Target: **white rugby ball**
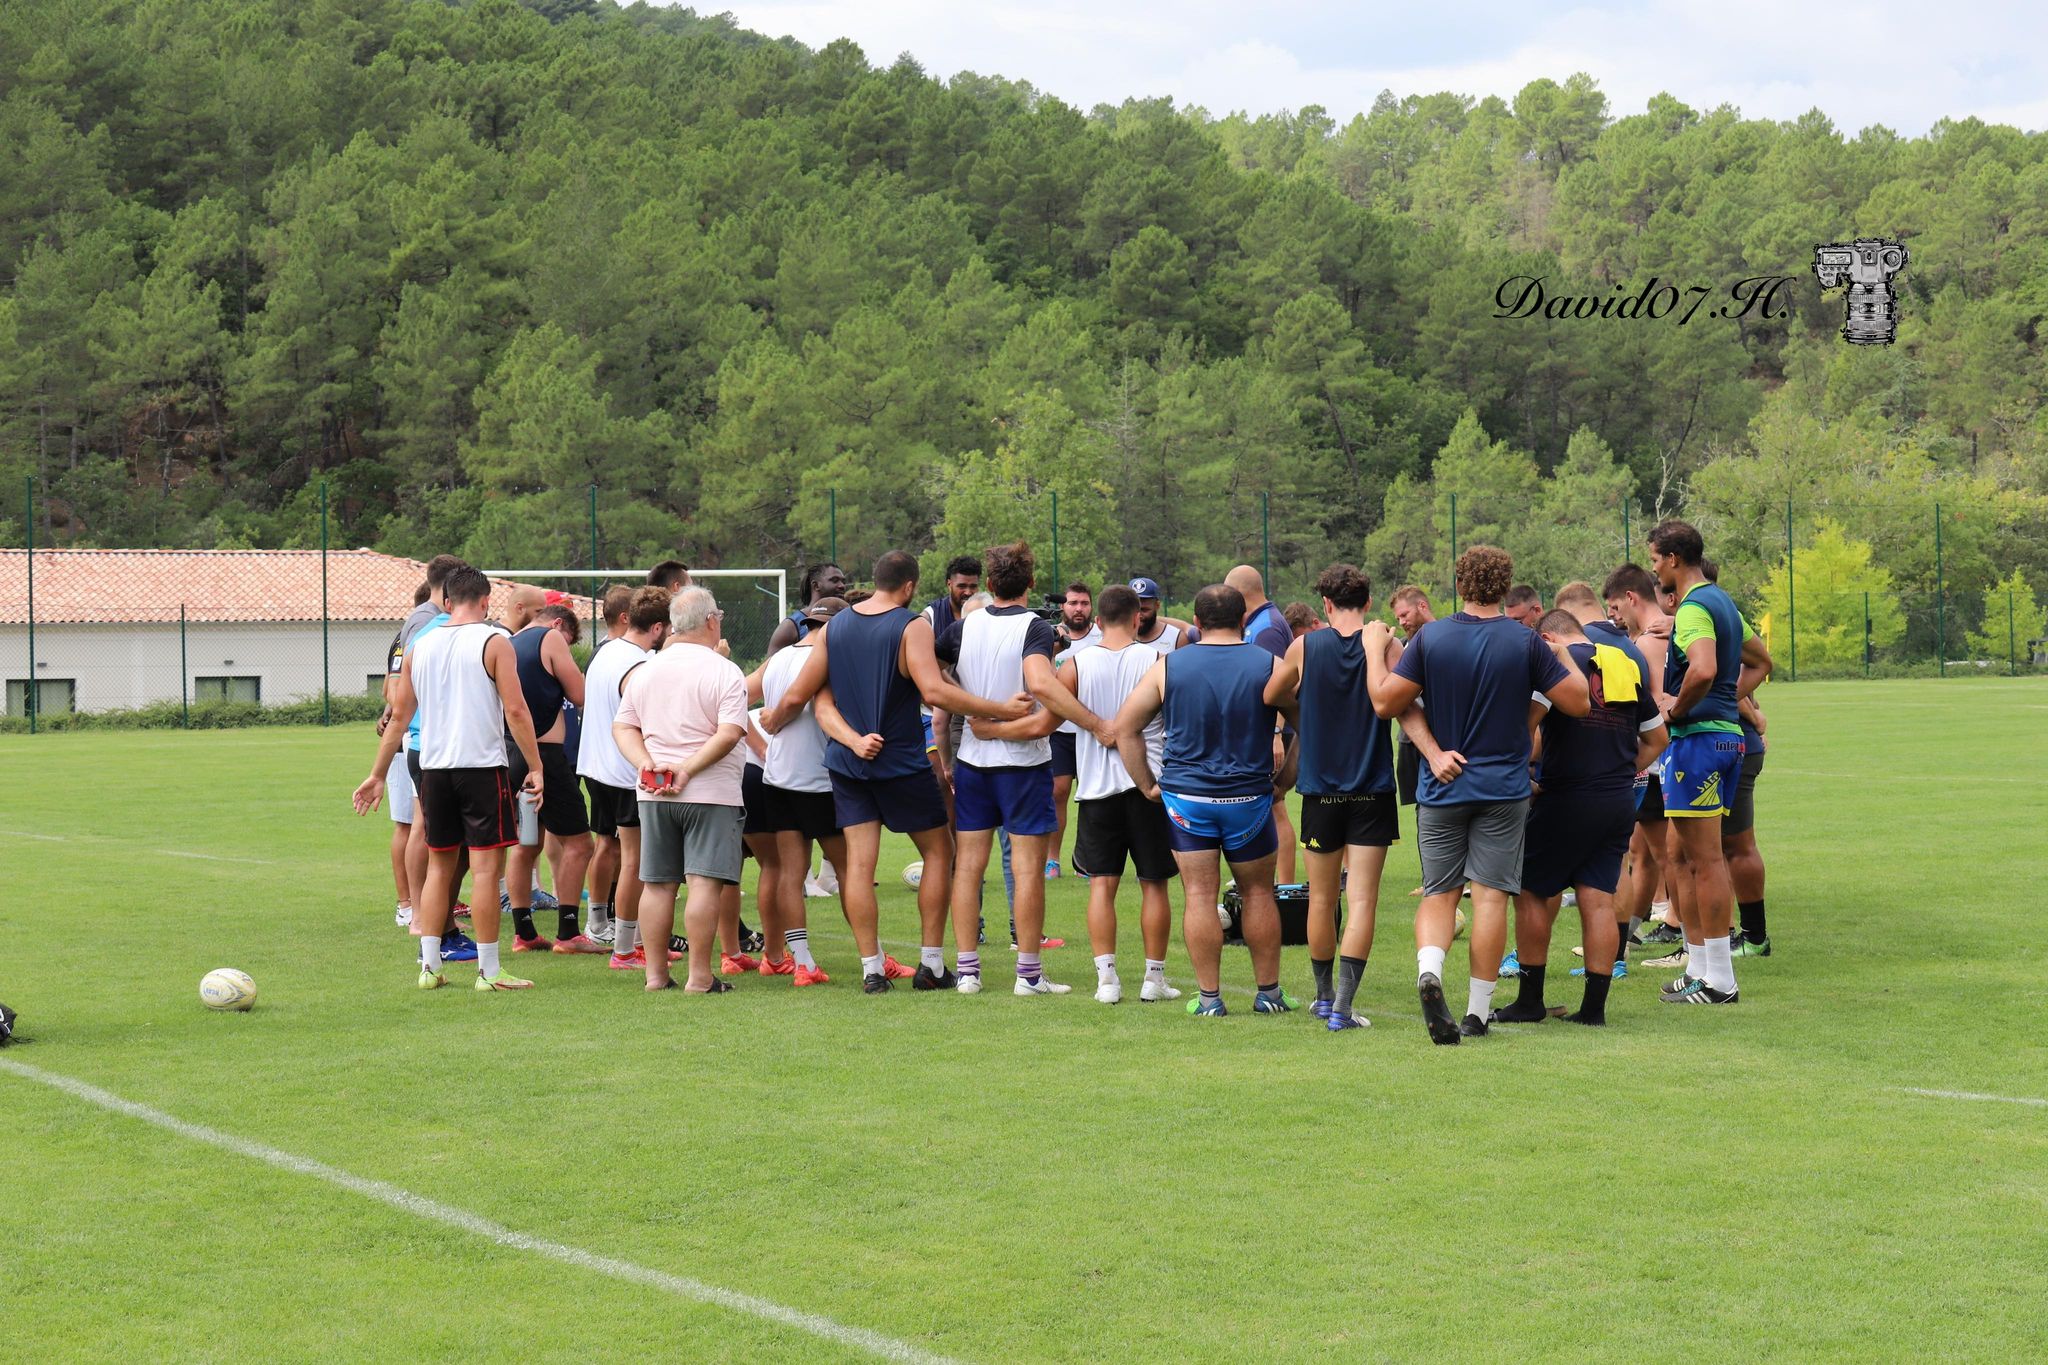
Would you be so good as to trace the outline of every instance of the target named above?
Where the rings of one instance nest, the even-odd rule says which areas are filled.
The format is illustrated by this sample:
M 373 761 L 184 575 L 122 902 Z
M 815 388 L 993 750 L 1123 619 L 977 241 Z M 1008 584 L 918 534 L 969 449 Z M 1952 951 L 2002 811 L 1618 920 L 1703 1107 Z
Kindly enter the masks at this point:
M 902 879 L 906 886 L 917 890 L 921 885 L 924 863 L 920 860 L 907 865 L 902 872 Z
M 244 972 L 231 968 L 218 968 L 207 973 L 200 984 L 200 998 L 208 1008 L 219 1011 L 246 1011 L 254 1004 L 257 992 L 252 978 Z

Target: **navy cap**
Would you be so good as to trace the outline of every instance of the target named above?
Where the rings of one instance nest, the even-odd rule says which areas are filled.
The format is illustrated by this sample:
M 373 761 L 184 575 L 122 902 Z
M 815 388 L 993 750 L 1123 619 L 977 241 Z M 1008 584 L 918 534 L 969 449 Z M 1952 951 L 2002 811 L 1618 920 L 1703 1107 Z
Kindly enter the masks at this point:
M 1141 599 L 1159 599 L 1164 596 L 1156 580 L 1148 577 L 1137 577 L 1130 580 L 1128 587 Z

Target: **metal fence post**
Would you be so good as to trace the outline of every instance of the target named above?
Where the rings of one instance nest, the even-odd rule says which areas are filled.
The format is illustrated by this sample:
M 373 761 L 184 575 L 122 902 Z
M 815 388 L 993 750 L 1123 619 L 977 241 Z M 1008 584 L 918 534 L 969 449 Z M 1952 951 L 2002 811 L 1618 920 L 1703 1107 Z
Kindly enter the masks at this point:
M 28 670 L 24 690 L 24 704 L 31 734 L 37 733 L 39 701 L 36 671 L 34 581 L 34 528 L 35 522 L 34 475 L 29 475 L 25 482 L 25 515 L 27 571 Z
M 328 561 L 329 539 L 328 484 L 324 479 L 321 484 L 321 596 L 322 664 L 322 725 L 331 725 L 329 598 Z
M 2015 610 L 2014 600 L 2015 590 L 2008 588 L 2008 624 L 2009 676 L 2016 676 L 2017 671 L 2016 658 L 2016 642 L 2014 614 Z
M 600 607 L 599 595 L 601 586 L 597 577 L 599 569 L 599 555 L 597 509 L 597 485 L 593 480 L 588 486 L 588 520 L 590 567 L 592 574 L 590 585 L 590 639 L 595 642 L 599 625 Z
M 1788 680 L 1796 681 L 1797 675 L 1796 596 L 1796 568 L 1794 558 L 1793 512 L 1792 500 L 1788 498 L 1786 503 L 1787 571 L 1787 621 L 1789 645 L 1789 657 Z
M 1622 521 L 1622 528 L 1621 563 L 1632 563 L 1630 537 L 1630 511 L 1626 494 L 1621 503 Z
M 837 530 L 837 497 L 836 488 L 828 489 L 829 523 L 829 542 L 828 559 L 836 565 L 838 559 Z
M 1270 591 L 1272 584 L 1270 565 L 1270 492 L 1261 492 L 1262 564 L 1262 575 L 1266 588 Z
M 1866 590 L 1863 595 L 1863 650 L 1866 679 L 1871 675 L 1872 653 L 1870 607 L 1870 593 Z
M 180 672 L 182 725 L 184 729 L 190 730 L 189 697 L 189 674 L 187 632 L 187 606 L 181 601 L 179 622 L 180 632 Z
M 1453 597 L 1456 597 L 1455 578 L 1455 565 L 1458 555 L 1457 516 L 1457 495 L 1453 491 L 1450 495 L 1450 558 Z
M 1057 488 L 1050 489 L 1051 519 L 1051 557 L 1052 579 L 1051 590 L 1063 592 L 1064 585 L 1060 570 L 1058 498 Z
M 1935 520 L 1935 541 L 1937 576 L 1937 653 L 1938 675 L 1945 678 L 1945 594 L 1942 534 L 1940 505 L 1938 501 L 1934 504 Z

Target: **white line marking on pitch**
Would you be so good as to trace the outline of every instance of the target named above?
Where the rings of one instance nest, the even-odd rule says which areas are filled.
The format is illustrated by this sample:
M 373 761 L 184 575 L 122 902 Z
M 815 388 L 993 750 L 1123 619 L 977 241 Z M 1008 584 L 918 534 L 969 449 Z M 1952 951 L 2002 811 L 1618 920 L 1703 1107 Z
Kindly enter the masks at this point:
M 49 842 L 67 842 L 75 840 L 115 844 L 136 851 L 170 857 L 267 866 L 277 865 L 274 860 L 212 854 L 190 851 L 139 847 L 132 842 L 109 837 L 84 835 L 66 836 L 15 830 L 0 830 L 0 836 L 12 837 Z
M 213 1146 L 289 1172 L 309 1176 L 424 1219 L 440 1223 L 514 1249 L 532 1252 L 556 1261 L 782 1325 L 889 1360 L 947 1365 L 947 1358 L 890 1337 L 746 1294 L 525 1234 L 455 1206 L 424 1197 L 386 1182 L 356 1175 L 329 1165 L 175 1117 L 75 1079 L 0 1057 L 0 1070 L 55 1088 L 102 1109 L 137 1119 L 191 1140 Z
M 2028 1097 L 2013 1097 L 1982 1093 L 1908 1087 L 1899 1087 L 1905 1093 L 1925 1097 L 1963 1101 L 2004 1103 L 2032 1107 L 2048 1108 L 2048 1099 Z
M 215 855 L 197 852 L 174 850 L 156 850 L 164 856 L 223 862 L 259 865 L 275 865 L 272 860 L 239 857 L 226 855 Z

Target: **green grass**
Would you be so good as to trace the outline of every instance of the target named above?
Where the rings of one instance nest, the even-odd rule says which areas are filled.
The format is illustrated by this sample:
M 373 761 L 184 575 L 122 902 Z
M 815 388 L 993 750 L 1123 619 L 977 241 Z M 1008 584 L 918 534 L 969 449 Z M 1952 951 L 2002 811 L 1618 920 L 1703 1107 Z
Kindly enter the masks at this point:
M 1615 1358 L 1704 1351 L 1721 1358 L 2033 1358 L 2048 1337 L 2048 1109 L 1917 1097 L 1907 1086 L 2048 1098 L 2039 897 L 2048 822 L 2048 686 L 2025 680 L 1801 684 L 1770 689 L 1773 749 L 1759 797 L 1777 957 L 1741 963 L 1743 1004 L 1715 1012 L 1659 1006 L 1648 971 L 1617 986 L 1605 1032 L 1537 1025 L 1451 1050 L 1428 1046 L 1412 994 L 1412 838 L 1396 848 L 1363 1005 L 1376 1027 L 1332 1037 L 1307 1015 L 1195 1023 L 1177 1008 L 1093 1003 L 1078 881 L 1053 884 L 1061 1000 L 860 994 L 850 940 L 830 903 L 810 904 L 832 988 L 802 992 L 755 978 L 727 999 L 651 997 L 595 959 L 513 959 L 542 989 L 510 998 L 413 988 L 409 938 L 391 925 L 385 823 L 346 810 L 374 740 L 368 730 L 63 735 L 1 739 L 0 854 L 12 905 L 0 925 L 0 990 L 35 1041 L 5 1056 L 201 1123 L 452 1203 L 530 1234 L 768 1298 L 965 1359 Z M 789 1329 L 566 1267 L 162 1131 L 0 1071 L 0 1336 L 9 1358 L 837 1358 L 843 1349 Z M 250 970 L 262 996 L 248 1016 L 210 1014 L 195 998 L 199 975 L 218 964 Z M 894 847 L 884 857 L 884 936 L 916 937 Z M 1307 995 L 1304 950 L 1288 950 L 1287 982 Z M 1242 950 L 1231 950 L 1225 980 L 1250 985 Z M 1567 914 L 1553 960 L 1576 940 Z

